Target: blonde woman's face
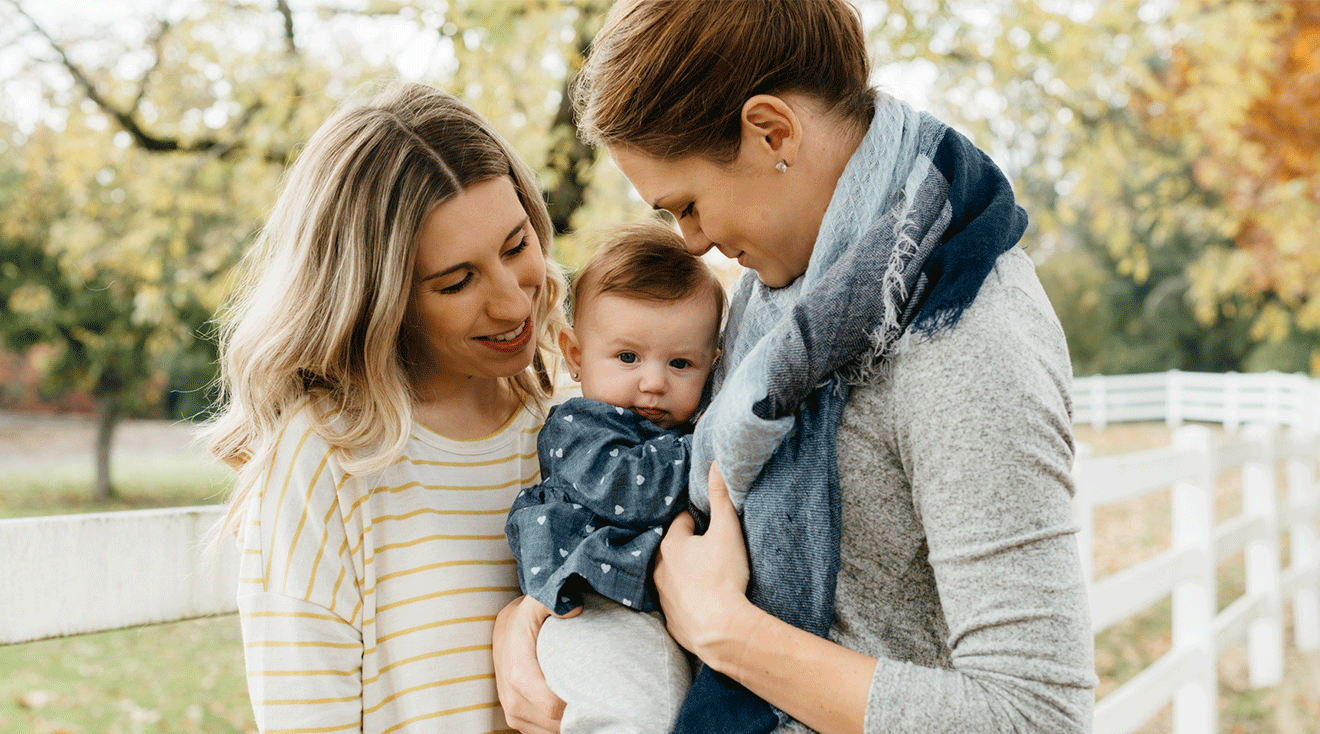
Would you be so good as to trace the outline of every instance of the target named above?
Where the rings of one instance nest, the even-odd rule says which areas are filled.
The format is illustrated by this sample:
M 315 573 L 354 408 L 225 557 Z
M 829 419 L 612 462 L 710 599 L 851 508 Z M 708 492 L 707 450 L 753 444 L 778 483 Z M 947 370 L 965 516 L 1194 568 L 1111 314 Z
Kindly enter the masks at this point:
M 418 384 L 457 383 L 470 378 L 500 378 L 514 376 L 530 365 L 536 348 L 536 306 L 547 275 L 540 243 L 510 178 L 501 177 L 477 183 L 435 207 L 424 221 L 419 238 L 410 311 L 416 350 L 424 364 L 414 367 Z

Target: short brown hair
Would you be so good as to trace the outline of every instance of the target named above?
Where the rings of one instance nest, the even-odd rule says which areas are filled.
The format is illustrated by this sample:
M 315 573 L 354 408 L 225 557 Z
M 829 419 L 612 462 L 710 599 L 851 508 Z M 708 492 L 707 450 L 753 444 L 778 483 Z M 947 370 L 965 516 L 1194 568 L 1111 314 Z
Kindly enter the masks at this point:
M 619 225 L 608 231 L 600 245 L 572 283 L 569 299 L 573 322 L 577 325 L 588 302 L 595 297 L 609 293 L 632 299 L 656 301 L 679 301 L 706 293 L 711 297 L 716 313 L 716 325 L 723 321 L 726 299 L 724 288 L 718 277 L 702 259 L 686 250 L 681 236 L 670 227 L 656 220 L 645 222 Z
M 582 136 L 594 145 L 623 144 L 660 159 L 699 155 L 727 164 L 739 151 L 741 108 L 746 100 L 758 94 L 806 93 L 831 111 L 864 127 L 874 114 L 874 92 L 869 83 L 869 64 L 860 19 L 854 7 L 844 0 L 619 0 L 611 9 L 572 90 Z

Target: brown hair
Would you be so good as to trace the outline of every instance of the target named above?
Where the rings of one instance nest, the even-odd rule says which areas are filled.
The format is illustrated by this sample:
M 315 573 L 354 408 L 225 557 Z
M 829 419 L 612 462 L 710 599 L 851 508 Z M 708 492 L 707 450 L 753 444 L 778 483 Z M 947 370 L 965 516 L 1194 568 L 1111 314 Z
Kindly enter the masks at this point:
M 657 301 L 679 301 L 705 293 L 710 296 L 716 311 L 716 325 L 723 321 L 726 299 L 723 286 L 718 277 L 705 262 L 685 249 L 682 237 L 668 226 L 654 220 L 648 222 L 620 225 L 610 230 L 572 284 L 569 299 L 575 325 L 580 322 L 580 316 L 591 299 L 607 293 L 613 293 L 627 298 Z
M 700 155 L 722 163 L 732 162 L 739 150 L 741 110 L 745 101 L 758 94 L 805 93 L 824 105 L 826 110 L 864 127 L 874 114 L 874 92 L 869 83 L 869 62 L 858 11 L 844 0 L 619 0 L 611 9 L 572 90 L 582 136 L 594 145 L 624 144 L 654 157 L 673 158 Z

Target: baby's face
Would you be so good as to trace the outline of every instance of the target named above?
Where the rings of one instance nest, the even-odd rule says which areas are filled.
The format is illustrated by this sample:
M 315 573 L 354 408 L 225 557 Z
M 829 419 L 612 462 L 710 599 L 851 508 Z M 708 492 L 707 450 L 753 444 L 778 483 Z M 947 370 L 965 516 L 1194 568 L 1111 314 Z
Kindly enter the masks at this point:
M 602 293 L 593 297 L 566 340 L 565 352 L 571 371 L 579 374 L 583 396 L 633 411 L 663 428 L 673 428 L 690 419 L 698 407 L 706 380 L 715 361 L 718 324 L 714 305 L 708 295 L 701 294 L 678 301 L 650 301 Z

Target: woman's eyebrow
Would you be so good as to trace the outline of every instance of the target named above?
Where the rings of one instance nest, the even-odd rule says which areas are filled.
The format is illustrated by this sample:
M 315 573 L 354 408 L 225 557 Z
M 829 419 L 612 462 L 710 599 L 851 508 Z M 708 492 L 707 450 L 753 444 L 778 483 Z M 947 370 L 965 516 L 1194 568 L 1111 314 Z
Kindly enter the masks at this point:
M 433 279 L 439 278 L 461 270 L 473 268 L 471 261 L 464 261 L 444 270 L 433 273 L 417 281 L 419 285 Z M 525 228 L 529 221 L 529 217 L 524 217 L 506 236 L 502 241 L 502 245 L 512 239 Z

